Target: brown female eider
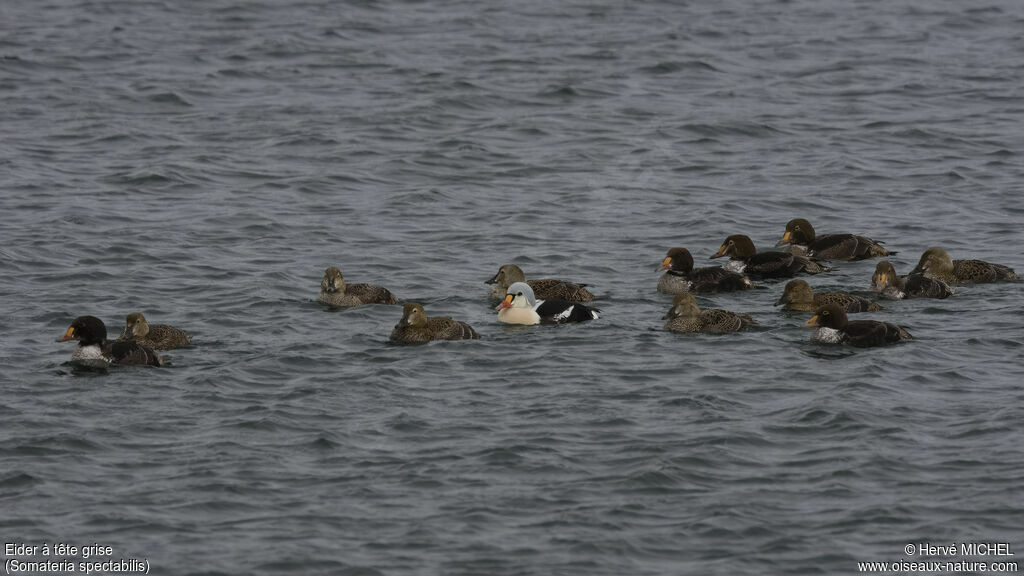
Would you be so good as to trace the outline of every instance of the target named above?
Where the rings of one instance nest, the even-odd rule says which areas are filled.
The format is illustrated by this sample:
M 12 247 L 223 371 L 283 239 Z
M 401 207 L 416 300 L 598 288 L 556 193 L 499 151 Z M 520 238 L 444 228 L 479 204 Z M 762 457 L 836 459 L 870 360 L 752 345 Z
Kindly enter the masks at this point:
M 584 285 L 561 280 L 551 279 L 526 280 L 525 275 L 521 268 L 513 264 L 506 264 L 501 266 L 495 275 L 484 283 L 489 284 L 496 284 L 489 295 L 495 299 L 503 299 L 506 295 L 509 287 L 516 282 L 525 282 L 530 286 L 539 300 L 563 300 L 573 302 L 589 302 L 594 300 L 594 296 Z
M 392 341 L 411 344 L 421 344 L 436 340 L 447 340 L 478 339 L 479 335 L 469 324 L 446 317 L 428 317 L 422 305 L 414 302 L 404 305 L 402 318 L 392 331 L 390 337 Z
M 863 297 L 839 292 L 831 292 L 815 293 L 807 282 L 801 279 L 794 279 L 786 284 L 783 294 L 774 305 L 784 305 L 782 310 L 793 310 L 809 312 L 813 312 L 825 304 L 835 304 L 848 313 L 856 313 L 883 310 L 882 306 Z
M 126 325 L 118 339 L 123 340 L 131 340 L 155 350 L 168 350 L 188 346 L 191 342 L 191 336 L 176 327 L 159 324 L 149 325 L 142 313 L 137 312 L 126 315 Z
M 830 269 L 805 256 L 782 252 L 758 252 L 751 239 L 745 235 L 738 234 L 728 236 L 719 249 L 710 259 L 729 256 L 729 261 L 723 268 L 739 273 L 743 273 L 753 278 L 776 278 L 791 277 L 799 273 L 815 274 L 831 270 Z
M 92 316 L 80 316 L 75 319 L 62 337 L 58 338 L 58 342 L 76 340 L 78 344 L 72 354 L 71 361 L 77 364 L 90 367 L 106 367 L 112 365 L 145 365 L 158 366 L 162 365 L 162 358 L 150 348 L 133 341 L 108 341 L 105 324 L 99 318 Z
M 818 327 L 811 339 L 819 342 L 835 344 L 846 344 L 859 347 L 869 347 L 883 345 L 913 338 L 911 334 L 901 327 L 892 323 L 870 320 L 861 320 L 849 321 L 845 312 L 836 304 L 827 304 L 816 311 L 815 315 L 807 321 L 806 326 Z
M 933 298 L 942 299 L 949 297 L 953 294 L 951 288 L 943 281 L 931 278 L 921 274 L 912 274 L 902 277 L 898 275 L 889 261 L 882 261 L 877 264 L 871 283 L 871 289 L 880 292 L 882 296 L 893 299 Z
M 1004 265 L 991 263 L 981 260 L 951 260 L 946 251 L 940 248 L 933 247 L 924 252 L 912 273 L 920 273 L 926 276 L 949 283 L 987 283 L 1013 279 L 1017 277 L 1014 270 Z
M 399 301 L 392 293 L 383 287 L 367 284 L 347 284 L 338 268 L 329 266 L 326 270 L 321 283 L 321 290 L 317 299 L 322 303 L 337 307 L 350 307 L 368 304 L 395 304 Z
M 805 219 L 799 218 L 790 220 L 787 224 L 784 234 L 776 246 L 787 244 L 806 250 L 806 256 L 827 260 L 846 260 L 850 261 L 891 255 L 896 253 L 887 251 L 880 243 L 864 236 L 844 233 L 816 235 L 813 226 Z
M 721 267 L 705 267 L 694 269 L 694 261 L 690 252 L 684 248 L 671 248 L 657 270 L 666 270 L 665 274 L 660 277 L 657 288 L 659 292 L 667 294 L 678 294 L 690 292 L 712 293 L 752 289 L 754 285 L 746 276 L 725 269 Z
M 675 295 L 672 308 L 662 318 L 667 320 L 663 328 L 668 331 L 682 333 L 717 333 L 736 332 L 754 322 L 750 315 L 719 309 L 700 309 L 694 296 L 689 293 Z

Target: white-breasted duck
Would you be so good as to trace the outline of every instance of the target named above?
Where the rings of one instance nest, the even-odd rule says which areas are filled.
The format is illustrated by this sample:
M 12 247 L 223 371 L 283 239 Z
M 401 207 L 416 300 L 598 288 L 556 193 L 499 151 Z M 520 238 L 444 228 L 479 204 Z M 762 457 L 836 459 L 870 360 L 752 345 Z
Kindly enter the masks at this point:
M 920 273 L 926 276 L 952 284 L 965 283 L 987 283 L 1013 279 L 1018 277 L 1012 268 L 1007 266 L 974 259 L 962 260 L 952 260 L 946 251 L 937 247 L 931 247 L 924 252 L 912 273 Z
M 736 332 L 753 323 L 753 319 L 749 314 L 737 313 L 720 309 L 701 309 L 692 293 L 685 293 L 674 296 L 672 308 L 662 317 L 666 320 L 664 327 L 667 331 L 682 333 L 717 333 Z
M 846 344 L 859 347 L 873 347 L 897 342 L 913 338 L 911 334 L 904 328 L 892 323 L 870 320 L 861 320 L 849 321 L 845 311 L 835 303 L 820 307 L 806 323 L 807 326 L 817 327 L 811 339 L 822 343 L 839 344 Z
M 58 342 L 76 340 L 78 344 L 72 354 L 71 362 L 88 367 L 106 367 L 112 365 L 143 365 L 160 366 L 163 362 L 161 357 L 152 349 L 133 341 L 107 341 L 107 331 L 104 323 L 99 318 L 91 316 L 76 317 L 63 336 L 58 338 Z
M 495 275 L 484 283 L 495 285 L 490 294 L 493 299 L 503 299 L 506 295 L 509 287 L 516 282 L 524 282 L 528 284 L 539 300 L 563 300 L 573 302 L 589 302 L 594 300 L 595 296 L 587 289 L 585 284 L 581 284 L 549 278 L 533 280 L 527 280 L 522 269 L 515 264 L 506 264 L 501 266 Z
M 537 300 L 531 287 L 526 282 L 515 282 L 507 289 L 505 297 L 497 307 L 498 313 L 498 320 L 503 323 L 529 325 L 544 323 L 557 323 L 580 322 L 598 318 L 599 310 L 580 303 L 563 300 Z
M 814 292 L 810 285 L 803 279 L 793 279 L 786 284 L 783 294 L 775 304 L 776 306 L 783 305 L 783 310 L 791 310 L 813 312 L 822 306 L 828 304 L 836 304 L 848 313 L 856 313 L 883 310 L 882 306 L 866 298 L 842 292 Z
M 816 274 L 831 270 L 831 268 L 824 266 L 808 257 L 792 253 L 776 251 L 758 252 L 752 240 L 747 235 L 738 234 L 727 237 L 717 252 L 709 258 L 731 257 L 729 261 L 725 266 L 726 269 L 745 274 L 754 279 L 792 277 L 799 273 Z
M 347 284 L 340 270 L 335 267 L 328 267 L 325 272 L 318 297 L 319 302 L 336 307 L 350 307 L 368 304 L 395 304 L 399 301 L 390 291 L 380 286 L 368 284 Z
M 656 271 L 667 270 L 659 279 L 657 288 L 659 292 L 667 294 L 680 294 L 688 292 L 708 293 L 734 291 L 752 289 L 754 285 L 747 276 L 716 266 L 710 267 L 694 268 L 694 261 L 690 252 L 685 248 L 673 248 L 668 251 L 666 256 Z
M 953 291 L 945 282 L 917 273 L 913 273 L 906 276 L 899 276 L 890 261 L 884 260 L 878 263 L 872 277 L 871 288 L 886 298 L 897 299 L 932 298 L 943 299 L 952 295 Z
M 418 303 L 412 302 L 406 304 L 403 309 L 403 316 L 391 333 L 390 339 L 396 342 L 412 344 L 421 344 L 436 340 L 449 340 L 476 339 L 480 338 L 479 334 L 467 323 L 447 317 L 428 317 L 423 306 Z
M 142 313 L 134 312 L 126 316 L 126 325 L 119 336 L 118 340 L 131 340 L 155 350 L 169 350 L 189 346 L 191 342 L 191 336 L 182 330 L 169 325 L 157 324 L 149 324 Z
M 806 256 L 827 260 L 842 260 L 853 261 L 896 254 L 887 250 L 879 242 L 864 236 L 846 233 L 839 233 L 816 235 L 815 230 L 808 220 L 800 218 L 790 220 L 787 224 L 783 236 L 775 246 L 789 244 L 806 252 Z

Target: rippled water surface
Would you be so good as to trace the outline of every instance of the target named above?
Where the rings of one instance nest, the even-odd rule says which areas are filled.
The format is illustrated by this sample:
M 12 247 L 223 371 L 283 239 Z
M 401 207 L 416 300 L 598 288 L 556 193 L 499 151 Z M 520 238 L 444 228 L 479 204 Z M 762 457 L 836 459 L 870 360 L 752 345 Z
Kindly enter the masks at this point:
M 105 544 L 116 558 L 146 559 L 160 574 L 464 574 L 468 575 L 855 574 L 858 561 L 925 560 L 905 553 L 907 543 L 995 542 L 1024 551 L 1024 324 L 1020 282 L 959 287 L 952 299 L 893 302 L 866 317 L 900 323 L 916 336 L 911 342 L 869 351 L 812 344 L 805 314 L 779 312 L 780 281 L 750 292 L 700 298 L 701 305 L 751 313 L 758 325 L 741 334 L 682 336 L 660 329 L 671 298 L 656 292 L 656 267 L 669 247 L 686 246 L 703 266 L 728 234 L 743 233 L 768 250 L 791 218 L 808 217 L 820 232 L 857 232 L 886 242 L 897 270 L 906 274 L 929 246 L 1022 269 L 1024 170 L 1024 3 L 935 1 L 507 2 L 177 2 L 6 0 L 0 4 L 0 178 L 3 395 L 0 399 L 0 537 L 7 543 Z M 191 332 L 195 346 L 169 352 L 167 367 L 86 372 L 67 364 L 73 345 L 53 342 L 79 314 L 97 315 L 116 333 L 133 310 Z M 507 328 L 497 324 L 485 281 L 504 263 L 518 263 L 530 278 L 561 277 L 589 284 L 603 315 L 585 325 Z M 385 285 L 402 299 L 473 324 L 482 339 L 407 347 L 387 344 L 399 306 L 327 310 L 314 299 L 325 267 L 338 266 L 350 281 Z M 864 260 L 810 279 L 813 287 L 866 293 L 875 262 Z

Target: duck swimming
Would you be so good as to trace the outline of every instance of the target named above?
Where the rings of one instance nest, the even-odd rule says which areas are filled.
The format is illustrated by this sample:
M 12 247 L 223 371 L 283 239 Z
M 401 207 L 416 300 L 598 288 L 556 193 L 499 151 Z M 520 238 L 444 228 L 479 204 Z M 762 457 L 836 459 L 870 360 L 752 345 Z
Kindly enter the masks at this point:
M 72 354 L 71 361 L 76 364 L 89 367 L 106 367 L 112 365 L 140 365 L 161 366 L 163 362 L 162 358 L 150 348 L 133 341 L 108 341 L 105 324 L 99 318 L 92 316 L 80 316 L 75 318 L 63 336 L 58 338 L 58 342 L 77 340 L 78 344 Z
M 155 350 L 168 350 L 188 346 L 191 342 L 191 336 L 179 329 L 172 326 L 160 324 L 149 325 L 142 313 L 135 312 L 130 314 L 126 318 L 126 326 L 117 340 L 131 340 Z
M 391 292 L 380 286 L 365 284 L 346 284 L 341 272 L 337 267 L 328 267 L 325 272 L 318 297 L 319 302 L 336 307 L 350 307 L 368 304 L 395 304 L 399 301 Z
M 811 339 L 822 343 L 839 344 L 846 344 L 859 347 L 867 347 L 878 346 L 912 338 L 911 334 L 901 327 L 892 323 L 870 320 L 861 320 L 849 321 L 845 311 L 836 304 L 826 304 L 817 310 L 814 316 L 807 321 L 806 325 L 817 327 Z
M 926 250 L 922 255 L 912 274 L 917 273 L 951 284 L 966 283 L 987 283 L 1013 279 L 1017 277 L 1014 270 L 1004 265 L 991 263 L 981 260 L 952 260 L 946 251 L 940 248 L 934 247 Z
M 755 322 L 750 315 L 719 309 L 700 309 L 694 296 L 689 293 L 675 295 L 672 308 L 662 318 L 667 320 L 664 326 L 665 330 L 680 333 L 717 333 L 736 332 Z
M 598 318 L 598 310 L 577 302 L 571 302 L 563 300 L 546 300 L 538 301 L 529 285 L 524 282 L 514 282 L 507 290 L 505 298 L 496 308 L 498 312 L 498 320 L 503 323 L 529 325 L 544 323 L 559 323 L 580 322 Z
M 739 273 L 743 273 L 753 278 L 776 278 L 791 277 L 799 273 L 816 274 L 832 270 L 807 257 L 785 252 L 758 252 L 751 239 L 747 235 L 738 234 L 728 236 L 719 249 L 711 258 L 730 257 L 729 262 L 725 265 L 726 269 Z
M 455 320 L 449 317 L 428 317 L 423 306 L 418 303 L 412 302 L 405 305 L 403 309 L 403 316 L 390 334 L 390 341 L 412 344 L 421 344 L 436 340 L 449 340 L 476 339 L 480 338 L 479 334 L 467 323 Z
M 889 261 L 882 261 L 877 264 L 871 283 L 871 289 L 880 292 L 882 296 L 893 299 L 935 298 L 943 299 L 952 295 L 953 291 L 945 282 L 928 277 L 922 274 L 912 274 L 902 277 L 898 275 Z
M 882 306 L 863 297 L 839 292 L 831 292 L 815 293 L 807 282 L 801 279 L 793 279 L 786 284 L 783 294 L 775 304 L 775 306 L 783 305 L 783 310 L 795 310 L 809 312 L 813 312 L 825 304 L 835 303 L 847 313 L 854 313 L 883 310 Z
M 842 260 L 853 261 L 876 257 L 883 257 L 896 253 L 887 251 L 880 243 L 864 236 L 844 233 L 816 235 L 813 226 L 805 219 L 799 218 L 790 220 L 786 226 L 785 233 L 775 246 L 779 246 L 787 244 L 802 249 L 808 257 L 829 260 Z
M 501 266 L 495 276 L 484 283 L 495 285 L 490 294 L 493 299 L 503 299 L 507 293 L 508 287 L 517 282 L 524 282 L 528 284 L 539 300 L 563 300 L 573 302 L 589 302 L 594 300 L 595 296 L 584 285 L 562 280 L 548 279 L 527 280 L 521 268 L 513 264 L 506 264 Z
M 685 248 L 671 248 L 657 270 L 666 270 L 665 274 L 660 277 L 657 288 L 659 292 L 667 294 L 679 294 L 689 292 L 709 293 L 752 289 L 755 285 L 744 275 L 718 267 L 704 267 L 695 269 L 692 254 Z

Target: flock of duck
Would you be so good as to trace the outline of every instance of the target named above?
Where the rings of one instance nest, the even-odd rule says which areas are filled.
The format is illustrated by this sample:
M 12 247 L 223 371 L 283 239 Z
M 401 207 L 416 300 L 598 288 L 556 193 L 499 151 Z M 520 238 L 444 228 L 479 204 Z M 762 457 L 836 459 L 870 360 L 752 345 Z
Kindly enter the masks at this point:
M 729 235 L 710 259 L 729 257 L 725 265 L 695 268 L 692 254 L 685 248 L 671 248 L 657 270 L 665 270 L 657 285 L 657 291 L 675 296 L 671 307 L 664 317 L 666 331 L 683 333 L 722 333 L 739 331 L 754 322 L 750 315 L 719 309 L 701 309 L 693 295 L 754 289 L 755 282 L 823 273 L 832 269 L 821 262 L 831 260 L 854 261 L 894 255 L 880 243 L 864 236 L 844 233 L 816 235 L 813 226 L 804 218 L 789 221 L 777 246 L 787 246 L 783 251 L 758 251 L 749 236 Z M 577 322 L 597 319 L 600 311 L 587 303 L 596 299 L 585 285 L 556 279 L 527 280 L 523 271 L 515 264 L 506 264 L 486 283 L 495 285 L 490 294 L 497 302 L 498 322 L 523 325 Z M 840 292 L 815 293 L 805 280 L 789 280 L 776 304 L 786 309 L 814 313 L 805 325 L 816 327 L 812 340 L 864 347 L 882 345 L 913 338 L 901 325 L 875 320 L 848 320 L 848 314 L 884 309 L 877 303 L 864 297 Z M 141 313 L 128 314 L 124 328 L 117 340 L 108 340 L 105 324 L 94 316 L 78 316 L 58 341 L 78 341 L 71 362 L 87 366 L 132 365 L 161 365 L 164 361 L 156 351 L 190 346 L 191 337 L 180 329 L 166 325 L 150 325 Z M 909 275 L 899 276 L 889 261 L 879 261 L 871 280 L 871 289 L 885 299 L 945 298 L 953 294 L 950 284 L 995 282 L 1018 277 L 1010 267 L 979 260 L 952 260 L 942 248 L 928 248 Z M 430 317 L 419 302 L 405 303 L 402 316 L 391 332 L 390 339 L 398 343 L 421 344 L 436 340 L 476 339 L 480 335 L 467 323 L 447 317 Z M 347 284 L 339 268 L 329 267 L 322 278 L 318 301 L 332 307 L 350 307 L 371 304 L 398 304 L 398 297 L 384 287 L 368 284 Z

